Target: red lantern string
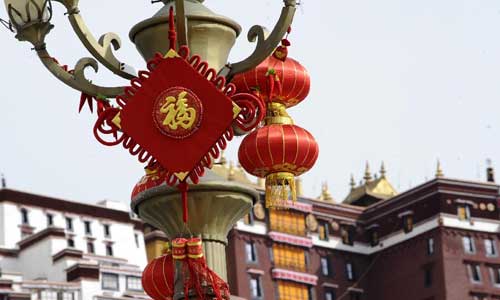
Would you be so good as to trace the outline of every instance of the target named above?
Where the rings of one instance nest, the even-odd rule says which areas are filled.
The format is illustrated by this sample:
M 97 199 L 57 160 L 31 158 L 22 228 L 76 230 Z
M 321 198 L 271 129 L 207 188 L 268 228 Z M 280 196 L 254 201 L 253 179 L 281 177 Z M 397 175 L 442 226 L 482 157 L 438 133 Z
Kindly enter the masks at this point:
M 170 49 L 175 50 L 176 48 L 176 33 L 174 19 L 174 11 L 173 7 L 174 6 L 170 7 L 169 16 L 169 30 L 168 35 L 169 37 Z
M 183 221 L 186 225 L 188 221 L 188 202 L 187 193 L 189 188 L 188 185 L 185 180 L 181 182 L 180 182 L 177 187 L 181 193 L 182 204 L 183 208 Z

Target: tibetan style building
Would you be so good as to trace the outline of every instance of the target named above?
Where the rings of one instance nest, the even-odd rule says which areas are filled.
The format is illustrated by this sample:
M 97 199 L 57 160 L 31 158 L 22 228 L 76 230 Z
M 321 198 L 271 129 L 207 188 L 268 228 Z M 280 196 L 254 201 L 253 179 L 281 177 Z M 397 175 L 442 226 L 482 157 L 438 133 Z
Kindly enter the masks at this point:
M 351 181 L 351 191 L 342 203 L 333 200 L 326 185 L 318 198 L 301 197 L 298 203 L 285 210 L 265 210 L 262 188 L 256 185 L 262 196 L 261 201 L 255 204 L 251 214 L 240 220 L 230 234 L 227 252 L 229 285 L 233 294 L 251 300 L 269 299 L 292 300 L 446 300 L 483 300 L 500 299 L 500 266 L 499 243 L 500 226 L 498 204 L 499 186 L 494 183 L 491 169 L 489 173 L 489 182 L 477 182 L 445 178 L 439 166 L 435 179 L 398 194 L 389 181 L 383 166 L 377 178 L 366 171 L 363 182 L 358 185 Z M 228 179 L 252 184 L 236 166 L 216 166 L 217 172 Z M 151 257 L 158 254 L 165 239 L 154 230 L 145 235 Z
M 4 182 L 0 191 L 0 300 L 103 300 L 148 299 L 142 290 L 141 279 L 142 271 L 147 262 L 143 233 L 143 223 L 133 215 L 124 203 L 111 201 L 103 201 L 93 205 L 27 193 L 6 188 Z

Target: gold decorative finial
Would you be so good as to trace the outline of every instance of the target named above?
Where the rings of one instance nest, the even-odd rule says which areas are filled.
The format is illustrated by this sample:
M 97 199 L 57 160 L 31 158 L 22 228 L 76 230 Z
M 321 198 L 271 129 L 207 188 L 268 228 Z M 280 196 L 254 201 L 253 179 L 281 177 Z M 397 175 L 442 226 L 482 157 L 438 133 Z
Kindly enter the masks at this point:
M 302 180 L 299 176 L 299 178 L 296 178 L 295 182 L 296 188 L 296 195 L 298 196 L 302 196 L 304 195 L 303 190 Z
M 350 183 L 351 189 L 354 189 L 356 185 L 355 181 L 354 176 L 352 173 L 351 176 Z
M 368 160 L 366 163 L 365 169 L 365 173 L 363 178 L 365 181 L 365 183 L 367 183 L 372 180 L 372 174 L 371 176 Z
M 437 160 L 436 174 L 435 176 L 436 178 L 440 178 L 444 177 L 444 174 L 442 169 L 441 164 L 439 160 Z
M 329 190 L 327 182 L 324 182 L 322 185 L 322 192 L 318 199 L 324 201 L 333 201 L 333 198 L 330 193 Z
M 383 160 L 381 166 L 380 170 L 380 174 L 381 178 L 385 178 L 386 173 L 385 164 Z

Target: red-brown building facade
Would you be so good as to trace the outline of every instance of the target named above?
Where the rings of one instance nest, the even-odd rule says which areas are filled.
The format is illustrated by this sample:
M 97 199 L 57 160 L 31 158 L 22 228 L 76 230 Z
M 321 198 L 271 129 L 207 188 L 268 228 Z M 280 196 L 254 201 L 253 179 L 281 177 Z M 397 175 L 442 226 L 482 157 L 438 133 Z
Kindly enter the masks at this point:
M 321 197 L 314 199 L 303 197 L 288 210 L 269 211 L 263 207 L 263 199 L 255 205 L 252 213 L 238 223 L 230 233 L 227 251 L 228 269 L 228 278 L 232 294 L 252 300 L 265 299 L 300 300 L 304 299 L 333 300 L 356 300 L 360 299 L 379 300 L 442 300 L 475 300 L 500 299 L 499 213 L 498 208 L 499 186 L 491 182 L 476 182 L 444 178 L 440 172 L 437 178 L 399 194 L 390 186 L 383 169 L 379 178 L 373 178 L 368 174 L 359 186 L 353 186 L 343 203 L 335 203 L 325 188 Z

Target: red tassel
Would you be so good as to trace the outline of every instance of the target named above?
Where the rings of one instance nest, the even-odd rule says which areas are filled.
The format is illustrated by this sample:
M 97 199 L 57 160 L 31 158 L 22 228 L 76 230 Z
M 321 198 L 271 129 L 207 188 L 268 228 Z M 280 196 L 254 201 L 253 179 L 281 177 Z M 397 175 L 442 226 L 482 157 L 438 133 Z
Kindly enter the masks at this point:
M 183 208 L 183 221 L 186 225 L 188 221 L 188 194 L 187 196 L 188 188 L 188 183 L 187 185 L 186 181 L 183 181 L 178 184 L 178 188 L 181 193 L 181 196 Z
M 200 299 L 205 299 L 204 288 L 207 287 L 211 288 L 214 294 L 214 299 L 218 300 L 229 299 L 230 295 L 228 285 L 212 270 L 207 265 L 203 253 L 202 242 L 200 238 L 192 238 L 187 241 L 187 261 L 189 272 L 189 279 L 187 283 L 190 289 L 194 289 L 198 295 Z

